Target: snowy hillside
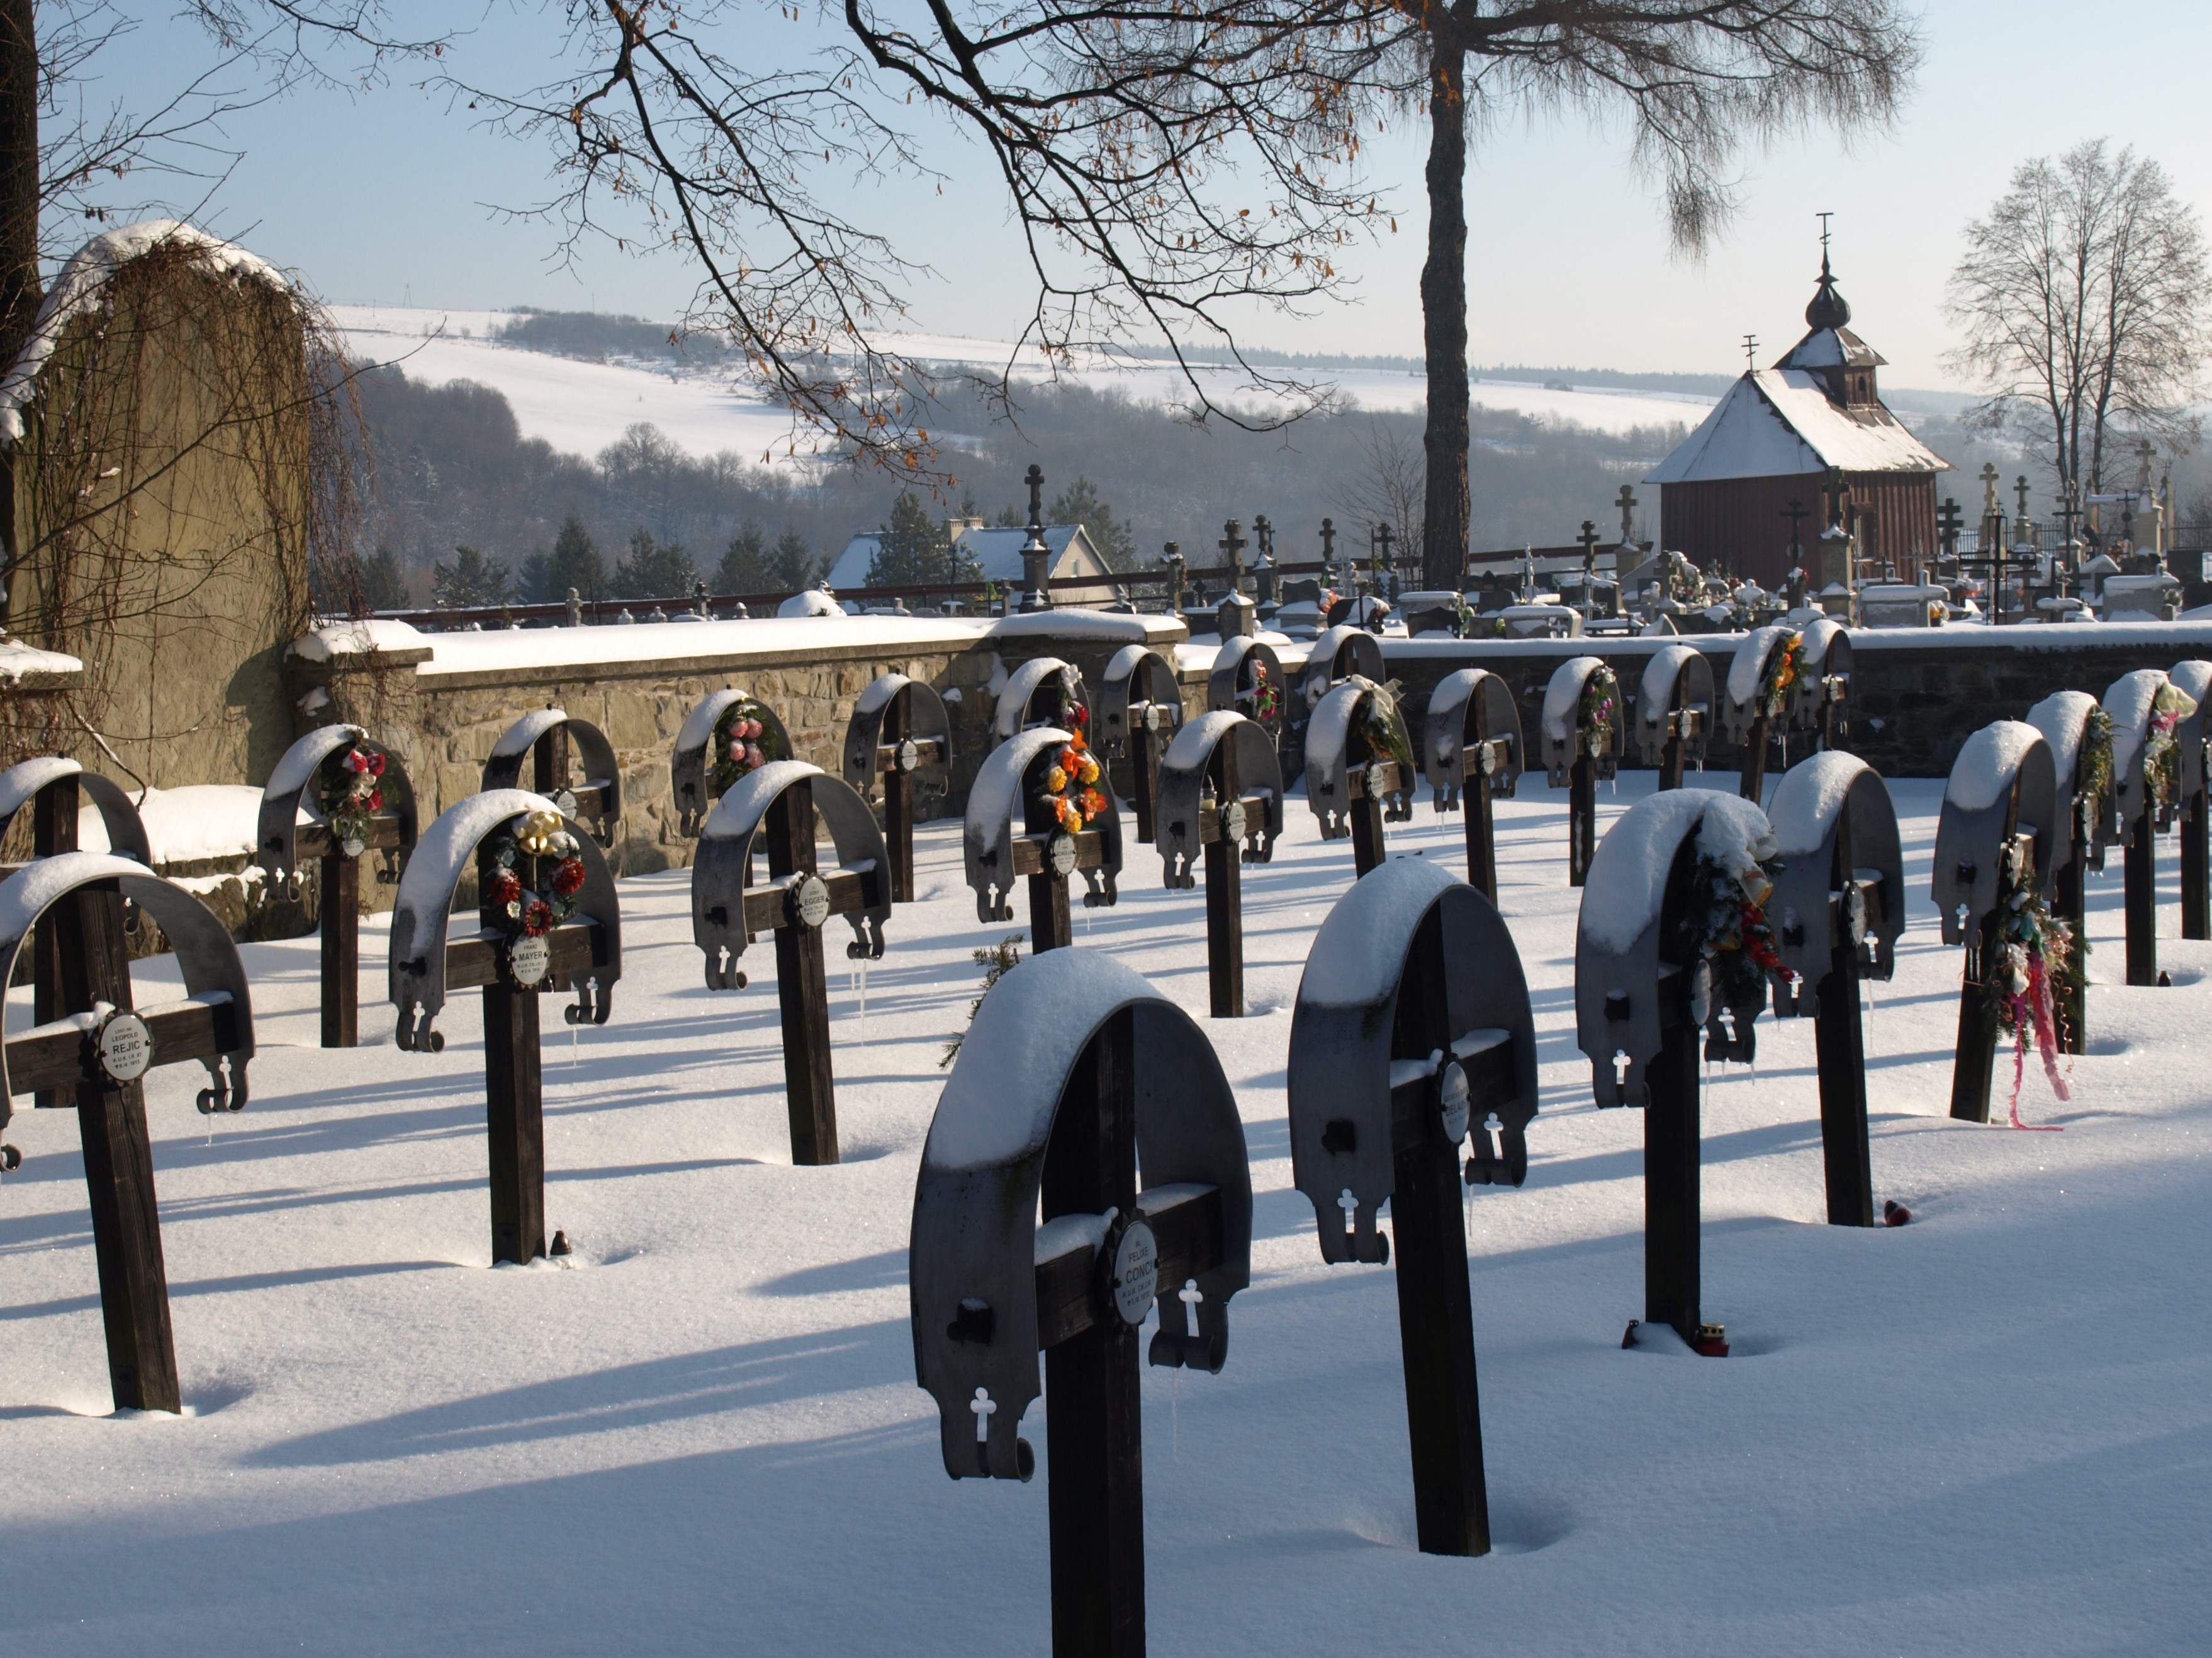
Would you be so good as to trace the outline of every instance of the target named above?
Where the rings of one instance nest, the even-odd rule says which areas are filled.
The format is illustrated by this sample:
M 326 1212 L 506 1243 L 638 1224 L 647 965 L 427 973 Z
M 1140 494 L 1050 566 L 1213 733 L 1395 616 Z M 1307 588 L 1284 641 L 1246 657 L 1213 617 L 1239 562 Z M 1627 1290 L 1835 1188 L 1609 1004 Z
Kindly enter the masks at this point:
M 511 313 L 337 305 L 331 309 L 353 353 L 363 361 L 397 361 L 409 375 L 434 384 L 471 379 L 506 394 L 525 433 L 573 453 L 594 454 L 634 422 L 649 421 L 695 455 L 732 451 L 749 459 L 782 451 L 791 432 L 783 412 L 750 393 L 731 389 L 726 369 L 704 364 L 586 362 L 498 343 L 494 337 Z M 1571 390 L 1482 380 L 1470 388 L 1476 405 L 1615 433 L 1674 422 L 1691 427 L 1705 416 L 1713 399 L 1683 394 L 1601 389 Z M 1364 408 L 1413 411 L 1423 406 L 1425 384 L 1417 374 L 1369 369 L 1320 371 Z M 1066 372 L 1082 384 L 1121 391 L 1133 398 L 1165 404 L 1185 390 L 1176 371 L 1166 365 L 1101 363 Z M 964 363 L 1002 367 L 1010 348 L 990 341 L 914 334 L 899 343 L 917 359 L 949 367 Z M 1211 390 L 1236 401 L 1237 378 L 1223 369 L 1210 374 Z M 1042 359 L 1031 352 L 1016 371 L 1043 374 Z
M 866 1001 L 832 950 L 842 1167 L 788 1163 L 771 950 L 747 952 L 748 992 L 705 992 L 681 873 L 623 882 L 627 970 L 603 1030 L 546 1023 L 548 1214 L 580 1247 L 569 1264 L 488 1270 L 483 1053 L 474 998 L 449 1007 L 441 1056 L 397 1052 L 389 1008 L 364 1005 L 362 1050 L 315 1049 L 313 942 L 247 945 L 262 1044 L 243 1116 L 198 1117 L 187 1066 L 157 1072 L 149 1089 L 185 1419 L 111 1417 L 83 1181 L 71 1114 L 23 1110 L 9 1133 L 27 1161 L 0 1189 L 1 1650 L 42 1657 L 401 1654 L 1036 1655 L 1048 1645 L 1045 1486 L 946 1480 L 933 1404 L 915 1385 L 904 1271 L 917 1160 L 944 1077 L 935 1061 L 977 985 L 969 951 L 1016 929 L 976 925 L 953 823 L 920 835 L 921 902 L 896 911 Z M 1915 1212 L 1901 1230 L 1824 1226 L 1810 1023 L 1760 1027 L 1759 1068 L 1713 1078 L 1704 1112 L 1705 1304 L 1736 1345 L 1724 1361 L 1620 1342 L 1643 1298 L 1641 1114 L 1595 1111 L 1571 1027 L 1574 894 L 1565 884 L 1565 795 L 1531 776 L 1499 811 L 1503 897 L 1536 1006 L 1544 1090 L 1527 1188 L 1473 1196 L 1472 1272 L 1496 1553 L 1471 1562 L 1415 1552 L 1392 1268 L 1322 1265 L 1310 1205 L 1291 1187 L 1284 1089 L 1290 1011 L 1312 932 L 1353 877 L 1347 843 L 1322 844 L 1301 799 L 1275 862 L 1245 872 L 1250 1019 L 1205 1023 L 1239 1096 L 1256 1199 L 1253 1288 L 1236 1300 L 1222 1375 L 1145 1374 L 1146 1542 L 1152 1651 L 1246 1658 L 1368 1650 L 1558 1655 L 2198 1654 L 2212 1539 L 2212 1097 L 2203 1067 L 2209 944 L 2162 940 L 2174 988 L 2120 987 L 2119 871 L 2094 880 L 2091 1046 L 2061 1107 L 2031 1072 L 2022 1112 L 2060 1134 L 1958 1125 L 1944 1116 L 1960 958 L 1940 944 L 1927 894 L 1937 782 L 1898 785 L 1912 908 L 1894 982 L 1871 987 L 1868 1033 L 1876 1189 Z M 1133 845 L 1119 908 L 1078 915 L 1078 944 L 1112 953 L 1188 1008 L 1206 1006 L 1200 894 L 1163 891 L 1153 853 Z M 1461 822 L 1421 810 L 1390 845 L 1460 868 Z M 363 927 L 364 1004 L 383 986 L 381 923 Z M 1600 797 L 1601 829 L 1649 784 L 1647 773 Z M 1043 1461 L 1048 1402 L 1024 1424 Z

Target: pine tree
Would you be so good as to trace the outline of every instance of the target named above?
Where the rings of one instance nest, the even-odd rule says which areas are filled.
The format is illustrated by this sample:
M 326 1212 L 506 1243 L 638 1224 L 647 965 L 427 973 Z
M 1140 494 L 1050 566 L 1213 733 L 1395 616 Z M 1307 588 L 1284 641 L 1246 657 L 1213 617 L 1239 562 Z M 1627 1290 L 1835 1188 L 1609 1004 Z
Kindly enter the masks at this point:
M 769 556 L 770 586 L 796 588 L 805 586 L 812 579 L 816 571 L 816 561 L 804 537 L 794 529 L 787 527 L 775 544 Z
M 738 531 L 723 555 L 713 579 L 714 590 L 720 594 L 739 594 L 768 592 L 776 585 L 763 535 L 757 525 L 748 522 Z
M 404 578 L 395 555 L 387 545 L 380 544 L 374 553 L 361 562 L 358 573 L 360 602 L 363 609 L 371 611 L 405 608 L 410 601 Z
M 649 531 L 641 528 L 633 533 L 625 556 L 617 566 L 610 582 L 611 596 L 626 599 L 689 599 L 698 574 L 684 547 L 675 542 L 656 544 Z
M 487 608 L 502 604 L 508 597 L 509 570 L 506 565 L 486 559 L 477 549 L 465 544 L 457 546 L 453 564 L 435 564 L 432 571 L 434 603 L 441 609 Z
M 603 558 L 580 519 L 572 514 L 564 519 L 550 555 L 543 554 L 532 557 L 525 566 L 522 588 L 526 596 L 537 603 L 564 602 L 570 588 L 574 588 L 580 598 L 588 602 L 604 597 L 607 581 Z
M 878 547 L 866 578 L 870 586 L 929 583 L 950 583 L 979 580 L 981 574 L 975 558 L 952 546 L 943 522 L 933 517 L 921 500 L 911 491 L 902 491 L 893 502 L 888 523 L 879 527 Z

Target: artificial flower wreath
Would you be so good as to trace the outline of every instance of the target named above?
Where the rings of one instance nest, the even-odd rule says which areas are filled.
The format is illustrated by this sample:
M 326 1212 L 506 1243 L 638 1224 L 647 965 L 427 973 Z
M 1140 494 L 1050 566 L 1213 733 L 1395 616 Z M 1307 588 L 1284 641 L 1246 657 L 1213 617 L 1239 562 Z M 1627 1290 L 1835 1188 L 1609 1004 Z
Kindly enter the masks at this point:
M 334 845 L 345 857 L 358 857 L 368 846 L 372 818 L 384 809 L 381 781 L 387 766 L 386 755 L 350 746 L 325 758 L 316 775 L 316 806 L 328 823 Z
M 1236 701 L 1250 702 L 1253 718 L 1261 724 L 1272 726 L 1279 719 L 1281 709 L 1281 690 L 1270 674 L 1264 659 L 1255 654 L 1245 658 L 1252 676 L 1250 687 L 1236 692 Z
M 1767 981 L 1790 985 L 1797 975 L 1782 962 L 1765 908 L 1780 866 L 1773 853 L 1771 836 L 1729 857 L 1718 854 L 1702 832 L 1692 874 L 1688 923 L 1692 949 L 1709 970 L 1708 1000 L 1722 1007 L 1756 1006 L 1765 1002 Z M 1713 1008 L 1692 1006 L 1692 1017 L 1702 1026 L 1711 1015 Z
M 1060 828 L 1071 834 L 1079 833 L 1108 806 L 1108 800 L 1097 786 L 1103 774 L 1098 762 L 1088 750 L 1079 720 L 1073 722 L 1068 739 L 1042 773 L 1039 802 Z M 1084 713 L 1079 703 L 1073 712 Z
M 1787 707 L 1790 694 L 1803 671 L 1804 641 L 1802 633 L 1790 632 L 1769 653 L 1763 671 L 1759 708 L 1770 720 L 1780 717 Z
M 718 719 L 709 748 L 714 758 L 711 783 L 716 795 L 725 793 L 743 776 L 772 761 L 787 757 L 780 729 L 768 709 L 748 697 L 734 703 Z
M 2168 683 L 2160 684 L 2154 697 L 2145 734 L 2142 766 L 2145 780 L 2160 822 L 2164 823 L 2179 797 L 2180 749 L 2175 735 L 2179 722 L 2196 712 L 2196 702 L 2179 687 Z
M 2036 1048 L 2056 1097 L 2064 1102 L 2070 1096 L 2057 1060 L 2063 1035 L 2055 991 L 2073 981 L 2081 970 L 2077 944 L 2069 925 L 2050 912 L 2040 892 L 2033 888 L 2012 893 L 1997 926 L 1997 940 L 1983 986 L 1994 1005 L 2002 1029 L 2013 1038 L 2015 1048 L 2015 1067 L 2010 1104 L 2012 1127 L 2056 1128 L 2055 1125 L 2030 1126 L 2021 1121 L 2018 1107 L 2029 1046 Z
M 578 852 L 578 841 L 557 811 L 532 811 L 486 843 L 485 902 L 500 930 L 509 938 L 543 937 L 574 916 L 587 873 Z
M 1620 701 L 1617 679 L 1611 668 L 1601 665 L 1592 671 L 1583 683 L 1577 711 L 1577 724 L 1587 752 L 1594 757 L 1603 755 L 1615 744 L 1620 715 Z

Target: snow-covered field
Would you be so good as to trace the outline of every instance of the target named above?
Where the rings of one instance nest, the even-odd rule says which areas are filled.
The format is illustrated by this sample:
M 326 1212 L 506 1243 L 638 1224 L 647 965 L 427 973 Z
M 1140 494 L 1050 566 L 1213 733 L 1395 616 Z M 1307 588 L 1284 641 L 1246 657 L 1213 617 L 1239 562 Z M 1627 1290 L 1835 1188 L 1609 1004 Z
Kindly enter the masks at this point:
M 944 1038 L 960 1029 L 978 976 L 968 952 L 1011 929 L 976 925 L 951 823 L 921 835 L 922 902 L 897 910 L 861 1012 L 833 950 L 842 1166 L 798 1170 L 787 1159 L 771 950 L 749 951 L 750 991 L 705 992 L 679 873 L 623 883 L 628 969 L 605 1029 L 546 1035 L 550 1219 L 579 1244 L 572 1263 L 489 1271 L 479 1023 L 470 997 L 447 1010 L 442 1056 L 398 1053 L 388 1007 L 364 1008 L 362 1050 L 315 1049 L 313 942 L 248 946 L 262 1047 L 247 1113 L 210 1121 L 191 1109 L 197 1066 L 158 1071 L 149 1090 L 186 1418 L 112 1417 L 74 1122 L 25 1109 L 9 1133 L 27 1162 L 0 1190 L 1 1651 L 15 1654 L 1036 1654 L 1048 1646 L 1045 1489 L 944 1477 L 933 1405 L 914 1385 L 903 1270 L 908 1212 Z M 1321 1264 L 1310 1205 L 1291 1187 L 1283 1072 L 1297 981 L 1315 927 L 1352 880 L 1349 843 L 1321 844 L 1302 799 L 1274 864 L 1246 873 L 1250 1019 L 1207 1023 L 1240 1097 L 1256 1192 L 1255 1284 L 1233 1304 L 1229 1366 L 1218 1377 L 1146 1372 L 1147 1572 L 1152 1651 L 1222 1654 L 2201 1654 L 2212 1594 L 2212 1086 L 2204 1066 L 2211 945 L 2164 940 L 2172 989 L 2121 988 L 2118 868 L 2095 881 L 2091 1044 L 2064 1107 L 2031 1073 L 2022 1111 L 2061 1134 L 1956 1125 L 1945 1116 L 1959 957 L 1939 944 L 1926 890 L 1938 784 L 1900 784 L 1913 911 L 1893 983 L 1873 987 L 1869 1026 L 1877 1189 L 1915 1212 L 1900 1230 L 1824 1226 L 1810 1025 L 1762 1029 L 1758 1069 L 1712 1078 L 1705 1117 L 1705 1309 L 1736 1345 L 1725 1361 L 1619 1343 L 1641 1303 L 1641 1116 L 1595 1111 L 1572 1035 L 1564 796 L 1532 777 L 1502 810 L 1504 905 L 1529 973 L 1545 1065 L 1528 1187 L 1473 1197 L 1473 1280 L 1496 1552 L 1470 1562 L 1414 1551 L 1392 1269 Z M 1200 894 L 1161 890 L 1154 853 L 1133 847 L 1120 908 L 1078 920 L 1079 944 L 1116 955 L 1188 1008 L 1205 1007 Z M 1460 862 L 1460 823 L 1423 808 L 1393 849 Z M 363 937 L 365 1001 L 382 987 L 383 932 Z M 1645 773 L 1600 800 L 1607 821 L 1649 784 Z M 1040 1404 L 1024 1429 L 1042 1452 L 1050 1411 Z
M 523 434 L 567 452 L 594 455 L 632 422 L 649 420 L 685 450 L 702 456 L 730 450 L 749 459 L 782 453 L 792 432 L 785 413 L 706 365 L 589 363 L 497 343 L 495 337 L 510 313 L 340 304 L 331 307 L 352 352 L 363 361 L 398 361 L 406 374 L 434 386 L 468 379 L 499 389 L 513 404 Z M 1591 388 L 1562 390 L 1539 385 L 1483 380 L 1471 389 L 1476 405 L 1613 432 L 1674 423 L 1692 426 L 1704 418 L 1714 399 L 1682 394 Z M 1075 381 L 1163 404 L 1182 398 L 1188 390 L 1170 365 L 1099 362 L 1062 371 Z M 1401 371 L 1316 371 L 1368 410 L 1415 410 L 1425 406 L 1425 380 Z M 1003 343 L 947 336 L 897 336 L 896 344 L 918 360 L 948 366 L 967 363 L 1003 367 L 1011 349 Z M 1224 370 L 1208 375 L 1214 393 L 1237 400 L 1237 377 Z M 1034 351 L 1024 355 L 1019 371 L 1042 377 L 1046 365 Z

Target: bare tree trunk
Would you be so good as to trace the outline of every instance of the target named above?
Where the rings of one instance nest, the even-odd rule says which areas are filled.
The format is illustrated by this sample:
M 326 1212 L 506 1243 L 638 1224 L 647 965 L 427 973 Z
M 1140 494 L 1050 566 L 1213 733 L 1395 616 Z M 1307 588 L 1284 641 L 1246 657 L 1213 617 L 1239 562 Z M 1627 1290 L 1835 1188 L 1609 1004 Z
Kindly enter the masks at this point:
M 0 0 L 0 372 L 13 364 L 30 331 L 41 297 L 38 258 L 40 170 L 38 126 L 39 72 L 33 0 Z M 15 529 L 15 449 L 0 450 L 0 623 L 7 620 L 18 547 Z
M 1427 408 L 1424 441 L 1426 464 L 1425 504 L 1422 550 L 1423 585 L 1430 589 L 1457 591 L 1462 584 L 1468 544 L 1471 509 L 1468 465 L 1470 432 L 1468 351 L 1465 185 L 1467 149 L 1463 40 L 1451 18 L 1437 5 L 1429 20 L 1431 143 L 1425 173 L 1430 218 L 1427 256 L 1419 283 L 1424 311 Z

